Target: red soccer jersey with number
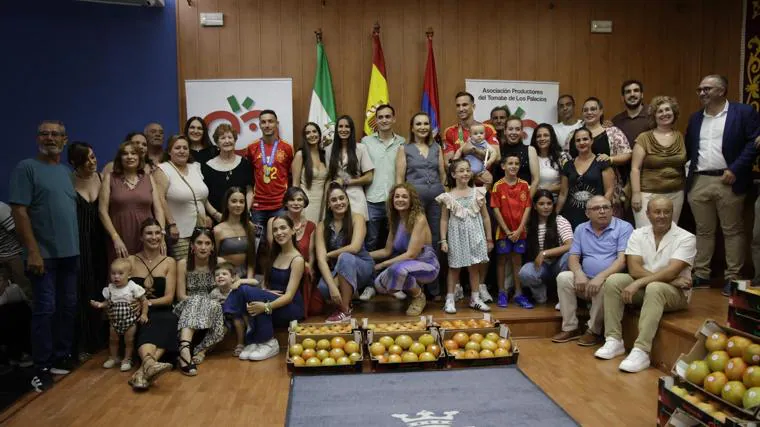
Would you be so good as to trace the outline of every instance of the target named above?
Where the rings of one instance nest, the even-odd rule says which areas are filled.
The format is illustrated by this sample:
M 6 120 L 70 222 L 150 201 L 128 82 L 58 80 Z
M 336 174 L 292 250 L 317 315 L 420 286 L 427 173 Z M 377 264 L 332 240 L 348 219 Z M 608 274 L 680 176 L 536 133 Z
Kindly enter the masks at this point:
M 460 139 L 460 128 L 458 124 L 450 126 L 445 130 L 443 135 L 444 141 L 444 152 L 453 154 L 470 138 L 470 132 L 468 128 L 462 128 L 461 130 L 462 134 Z M 495 129 L 489 124 L 484 124 L 485 128 L 485 139 L 489 144 L 498 146 L 499 144 Z
M 265 182 L 264 171 L 264 158 L 261 151 L 259 139 L 246 147 L 244 156 L 251 162 L 252 166 L 254 193 L 254 201 L 251 208 L 255 210 L 276 210 L 281 208 L 284 195 L 288 187 L 290 170 L 293 159 L 293 148 L 285 141 L 280 139 L 272 164 L 269 182 Z M 275 144 L 264 144 L 265 158 L 270 158 Z
M 503 177 L 495 183 L 492 189 L 490 202 L 491 207 L 498 210 L 509 230 L 513 231 L 518 228 L 522 219 L 525 210 L 531 207 L 530 192 L 529 184 L 525 181 L 520 179 L 513 185 L 508 184 Z M 506 236 L 501 227 L 497 227 L 496 240 L 504 239 Z M 525 229 L 519 239 L 525 239 L 527 235 Z

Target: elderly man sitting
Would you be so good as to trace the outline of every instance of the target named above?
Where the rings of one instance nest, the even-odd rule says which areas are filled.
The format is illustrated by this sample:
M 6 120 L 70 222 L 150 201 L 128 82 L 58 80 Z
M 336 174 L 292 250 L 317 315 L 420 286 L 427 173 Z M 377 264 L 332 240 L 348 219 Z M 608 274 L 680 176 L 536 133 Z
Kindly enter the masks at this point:
M 626 250 L 628 274 L 614 274 L 606 280 L 604 288 L 604 320 L 606 335 L 606 343 L 594 354 L 600 359 L 612 359 L 625 353 L 621 330 L 621 325 L 625 303 L 642 306 L 638 326 L 639 334 L 632 350 L 619 366 L 620 370 L 633 373 L 641 371 L 650 366 L 649 352 L 663 311 L 672 311 L 687 308 L 691 293 L 691 270 L 696 254 L 696 236 L 672 223 L 673 205 L 671 200 L 664 197 L 655 197 L 649 202 L 646 213 L 651 225 L 635 230 L 630 237 Z
M 556 278 L 562 316 L 562 331 L 553 337 L 552 341 L 558 343 L 579 339 L 578 345 L 592 346 L 601 341 L 603 321 L 603 305 L 604 301 L 602 289 L 606 279 L 611 275 L 624 270 L 625 264 L 624 252 L 633 229 L 629 223 L 612 216 L 611 202 L 602 196 L 595 196 L 588 200 L 585 213 L 590 220 L 579 225 L 575 230 L 573 243 L 569 252 L 568 266 L 570 270 L 560 273 Z M 590 316 L 587 330 L 582 335 L 576 313 L 578 297 L 591 301 Z

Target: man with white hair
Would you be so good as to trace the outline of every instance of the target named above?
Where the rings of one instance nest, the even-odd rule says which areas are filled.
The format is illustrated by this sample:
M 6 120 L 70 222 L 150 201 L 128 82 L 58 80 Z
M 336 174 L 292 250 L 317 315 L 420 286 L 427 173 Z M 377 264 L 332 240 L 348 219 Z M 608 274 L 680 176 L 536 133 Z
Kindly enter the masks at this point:
M 604 319 L 606 343 L 594 355 L 602 359 L 612 359 L 625 353 L 622 335 L 622 321 L 625 303 L 641 307 L 638 325 L 639 334 L 632 350 L 619 366 L 621 370 L 634 373 L 639 372 L 650 366 L 649 354 L 663 311 L 673 311 L 687 308 L 691 293 L 691 270 L 696 254 L 696 236 L 673 223 L 673 202 L 664 196 L 655 196 L 648 204 L 646 213 L 651 224 L 632 231 L 625 253 L 628 273 L 613 274 L 606 280 L 604 288 Z

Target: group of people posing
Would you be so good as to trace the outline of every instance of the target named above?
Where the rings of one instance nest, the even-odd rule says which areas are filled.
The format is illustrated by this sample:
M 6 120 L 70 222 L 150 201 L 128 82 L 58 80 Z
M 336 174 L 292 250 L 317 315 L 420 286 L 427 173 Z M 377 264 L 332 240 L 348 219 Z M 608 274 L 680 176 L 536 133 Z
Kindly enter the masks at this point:
M 69 373 L 73 353 L 92 353 L 105 343 L 101 309 L 109 312 L 111 354 L 103 366 L 131 370 L 133 347 L 142 361 L 129 383 L 142 390 L 172 365 L 160 361 L 165 354 L 177 354 L 180 372 L 195 376 L 207 353 L 231 330 L 237 339 L 234 355 L 246 360 L 263 360 L 279 353 L 273 328 L 325 311 L 328 323 L 350 320 L 353 300 L 370 301 L 378 292 L 409 300 L 407 315 L 420 315 L 430 300 L 442 300 L 445 313 L 455 313 L 466 282 L 470 288 L 469 308 L 490 312 L 489 302 L 505 308 L 509 302 L 526 309 L 552 301 L 555 283 L 564 325 L 555 342 L 578 339 L 582 345 L 596 345 L 605 330 L 606 343 L 596 355 L 608 359 L 623 353 L 619 324 L 624 303 L 643 304 L 639 342 L 620 368 L 635 371 L 648 366 L 648 349 L 663 311 L 687 307 L 690 286 L 708 281 L 718 217 L 726 240 L 726 281 L 738 278 L 743 264 L 742 204 L 748 188 L 760 122 L 752 107 L 726 101 L 727 79 L 713 74 L 704 78 L 697 91 L 704 108 L 691 116 L 685 137 L 675 128 L 680 109 L 675 98 L 660 95 L 644 106 L 642 82 L 624 81 L 620 92 L 627 109 L 607 122 L 601 100 L 591 97 L 583 102 L 581 121 L 574 118 L 575 100 L 568 94 L 558 99 L 559 124 L 538 124 L 526 145 L 522 120 L 501 107 L 494 108 L 487 123 L 474 121 L 475 97 L 464 91 L 455 95 L 458 123 L 435 136 L 427 113 L 412 115 L 407 138 L 395 133 L 396 110 L 388 104 L 376 108 L 376 132 L 358 140 L 352 117 L 339 116 L 332 140 L 313 122 L 303 126 L 299 150 L 279 137 L 276 111 L 264 110 L 258 116 L 262 137 L 237 152 L 237 132 L 227 124 L 219 125 L 211 136 L 202 118 L 189 118 L 183 133 L 164 140 L 163 129 L 156 122 L 126 136 L 113 161 L 100 172 L 93 148 L 82 141 L 67 144 L 70 169 L 60 163 L 67 136 L 63 123 L 45 120 L 37 131 L 38 157 L 22 161 L 11 174 L 10 203 L 16 229 L 5 233 L 26 249 L 26 277 L 21 263 L 9 263 L 8 282 L 31 283 L 31 352 L 38 372 L 31 383 L 40 391 L 52 385 L 52 375 Z M 697 223 L 696 236 L 676 226 L 687 193 Z M 575 315 L 576 295 L 592 300 L 588 329 L 581 332 Z M 488 286 L 489 265 L 495 269 L 496 287 Z M 118 353 L 122 336 L 125 341 L 123 358 Z M 467 269 L 467 280 L 460 281 L 461 269 Z

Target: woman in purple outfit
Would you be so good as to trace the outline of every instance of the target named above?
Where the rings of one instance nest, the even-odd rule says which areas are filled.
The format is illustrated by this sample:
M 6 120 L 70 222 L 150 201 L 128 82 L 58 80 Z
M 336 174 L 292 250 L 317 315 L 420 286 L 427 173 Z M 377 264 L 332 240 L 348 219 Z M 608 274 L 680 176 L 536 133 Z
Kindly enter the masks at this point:
M 426 304 L 426 296 L 419 285 L 432 283 L 437 279 L 440 269 L 436 253 L 432 245 L 432 236 L 421 201 L 414 187 L 407 182 L 395 186 L 390 192 L 387 204 L 389 223 L 389 233 L 385 248 L 370 253 L 373 259 L 387 259 L 375 265 L 375 271 L 382 271 L 375 280 L 375 288 L 381 293 L 407 292 L 412 298 L 406 313 L 410 316 L 417 316 L 421 314 Z

